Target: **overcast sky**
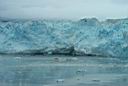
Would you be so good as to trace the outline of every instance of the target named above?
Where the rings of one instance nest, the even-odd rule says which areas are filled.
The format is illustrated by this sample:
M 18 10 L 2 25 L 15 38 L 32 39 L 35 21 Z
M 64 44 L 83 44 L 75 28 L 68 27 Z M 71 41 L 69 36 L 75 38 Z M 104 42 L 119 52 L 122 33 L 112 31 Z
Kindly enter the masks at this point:
M 0 17 L 17 18 L 36 18 L 53 19 L 55 18 L 60 19 L 80 19 L 86 17 L 95 17 L 102 20 L 102 19 L 113 18 L 124 18 L 128 17 L 128 0 L 0 0 Z

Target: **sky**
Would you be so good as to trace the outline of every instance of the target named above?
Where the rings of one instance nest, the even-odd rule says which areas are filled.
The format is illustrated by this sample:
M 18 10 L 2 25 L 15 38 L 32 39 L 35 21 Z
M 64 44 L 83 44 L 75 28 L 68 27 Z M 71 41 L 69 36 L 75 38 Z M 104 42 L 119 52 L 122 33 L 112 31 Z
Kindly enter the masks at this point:
M 0 17 L 11 18 L 35 18 L 52 19 L 75 19 L 88 18 L 95 17 L 99 19 L 100 20 L 107 19 L 124 18 L 128 17 L 128 0 L 0 0 Z

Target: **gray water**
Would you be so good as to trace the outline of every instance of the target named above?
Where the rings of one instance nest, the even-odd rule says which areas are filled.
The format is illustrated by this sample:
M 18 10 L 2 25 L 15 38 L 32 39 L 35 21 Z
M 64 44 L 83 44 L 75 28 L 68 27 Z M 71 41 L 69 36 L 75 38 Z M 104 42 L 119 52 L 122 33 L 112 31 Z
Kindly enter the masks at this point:
M 1 55 L 0 58 L 0 86 L 127 86 L 128 84 L 128 60 L 122 60 L 115 58 L 95 57 L 90 57 L 84 56 L 82 57 L 78 56 L 74 57 L 68 56 L 11 56 L 7 55 L 5 56 Z

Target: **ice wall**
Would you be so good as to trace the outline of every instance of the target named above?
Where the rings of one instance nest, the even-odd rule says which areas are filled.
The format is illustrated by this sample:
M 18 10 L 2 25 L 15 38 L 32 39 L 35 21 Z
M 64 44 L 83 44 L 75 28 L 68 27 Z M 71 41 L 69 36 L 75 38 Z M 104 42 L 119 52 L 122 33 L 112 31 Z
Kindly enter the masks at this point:
M 62 20 L 1 20 L 0 23 L 0 53 L 12 53 L 41 54 L 59 54 L 78 55 L 100 55 L 104 56 L 123 57 L 127 57 L 128 55 L 128 19 L 109 19 L 105 21 L 101 22 L 94 18 L 90 18 L 92 19 L 82 19 L 78 21 Z

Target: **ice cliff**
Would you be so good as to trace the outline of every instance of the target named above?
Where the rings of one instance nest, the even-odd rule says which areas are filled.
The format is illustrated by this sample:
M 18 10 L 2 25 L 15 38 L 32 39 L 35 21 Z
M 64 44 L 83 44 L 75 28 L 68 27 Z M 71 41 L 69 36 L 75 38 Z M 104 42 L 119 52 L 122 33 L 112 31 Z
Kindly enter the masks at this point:
M 1 54 L 8 53 L 13 53 L 34 54 L 58 54 L 77 55 L 99 55 L 103 56 L 124 57 L 128 57 L 128 19 L 110 19 L 101 22 L 94 18 L 88 19 L 85 18 L 78 21 L 62 20 L 0 20 L 0 52 Z

